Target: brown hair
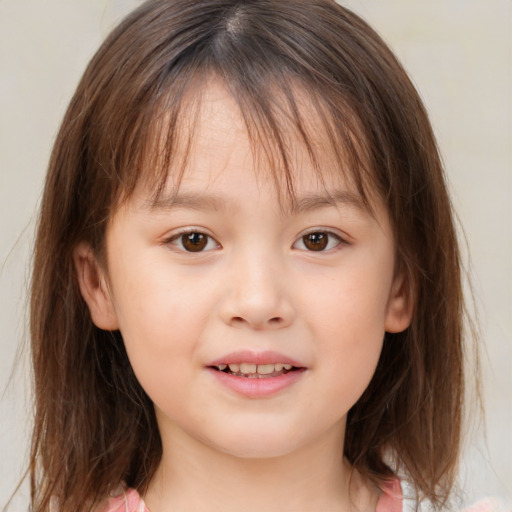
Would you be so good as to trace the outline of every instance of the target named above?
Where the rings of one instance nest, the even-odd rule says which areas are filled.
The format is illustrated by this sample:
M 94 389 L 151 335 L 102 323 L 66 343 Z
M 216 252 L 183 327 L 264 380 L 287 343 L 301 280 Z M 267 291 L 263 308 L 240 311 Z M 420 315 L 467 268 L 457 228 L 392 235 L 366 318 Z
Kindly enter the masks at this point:
M 287 179 L 289 193 L 294 194 L 283 123 L 293 124 L 314 158 L 314 153 L 296 97 L 296 90 L 306 91 L 327 131 L 343 172 L 350 172 L 363 197 L 376 190 L 387 205 L 396 240 L 398 266 L 407 274 L 415 307 L 411 326 L 402 333 L 386 335 L 380 361 L 370 385 L 348 415 L 345 456 L 362 474 L 378 482 L 398 474 L 407 475 L 420 499 L 427 497 L 438 509 L 445 503 L 452 487 L 458 458 L 463 387 L 462 321 L 463 311 L 458 247 L 441 162 L 427 114 L 408 76 L 380 37 L 360 18 L 331 0 L 155 0 L 144 3 L 114 30 L 91 61 L 72 100 L 55 143 L 46 182 L 35 249 L 31 302 L 31 333 L 35 382 L 36 413 L 31 456 L 32 509 L 36 512 L 48 511 L 52 496 L 58 499 L 61 512 L 90 510 L 120 481 L 144 491 L 161 458 L 161 445 L 152 403 L 133 375 L 119 332 L 105 332 L 94 326 L 78 286 L 71 253 L 81 241 L 87 241 L 101 258 L 107 222 L 121 199 L 129 197 L 141 175 L 152 181 L 158 194 L 169 168 L 185 168 L 173 161 L 188 98 L 213 74 L 222 79 L 240 106 L 255 146 L 274 147 L 282 164 L 273 168 Z

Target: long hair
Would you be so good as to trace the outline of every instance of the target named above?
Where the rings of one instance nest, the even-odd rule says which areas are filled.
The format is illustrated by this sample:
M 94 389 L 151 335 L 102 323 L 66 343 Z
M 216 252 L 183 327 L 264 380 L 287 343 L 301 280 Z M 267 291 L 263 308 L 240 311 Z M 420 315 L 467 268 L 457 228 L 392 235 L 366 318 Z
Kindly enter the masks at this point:
M 149 181 L 158 195 L 169 173 L 185 173 L 185 159 L 177 156 L 177 148 L 187 147 L 184 125 L 190 126 L 193 100 L 212 74 L 223 81 L 240 107 L 254 148 L 280 163 L 271 167 L 275 178 L 293 195 L 287 127 L 293 127 L 313 158 L 318 150 L 312 142 L 296 91 L 306 93 L 324 127 L 341 172 L 349 174 L 364 199 L 377 192 L 387 206 L 396 242 L 397 266 L 407 277 L 414 306 L 413 322 L 404 333 L 386 334 L 380 361 L 369 387 L 348 414 L 344 455 L 360 473 L 378 483 L 397 474 L 406 475 L 421 499 L 425 497 L 440 509 L 452 489 L 459 450 L 463 396 L 462 299 L 459 254 L 450 203 L 436 143 L 424 106 L 404 70 L 379 36 L 361 18 L 330 0 L 150 0 L 131 14 L 113 31 L 90 62 L 67 111 L 53 149 L 44 192 L 35 247 L 31 297 L 31 330 L 36 410 L 30 465 L 33 511 L 47 512 L 53 496 L 62 512 L 89 511 L 121 481 L 143 492 L 157 468 L 162 449 L 152 403 L 134 376 L 119 332 L 106 332 L 95 327 L 79 290 L 71 253 L 80 241 L 89 243 L 101 261 L 109 217 L 142 179 Z

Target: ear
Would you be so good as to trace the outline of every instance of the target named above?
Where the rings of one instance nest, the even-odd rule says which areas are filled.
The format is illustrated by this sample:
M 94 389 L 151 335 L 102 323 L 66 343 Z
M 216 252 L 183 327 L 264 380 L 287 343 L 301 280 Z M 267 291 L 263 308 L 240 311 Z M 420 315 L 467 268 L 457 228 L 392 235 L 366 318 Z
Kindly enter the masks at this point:
M 414 308 L 414 302 L 413 291 L 409 281 L 404 275 L 404 273 L 401 273 L 395 277 L 392 285 L 387 308 L 385 324 L 385 332 L 396 333 L 404 331 L 410 325 Z
M 83 242 L 74 248 L 73 256 L 76 272 L 81 293 L 89 309 L 93 323 L 98 327 L 105 330 L 116 330 L 119 328 L 117 316 L 111 296 L 108 289 L 105 273 L 100 266 L 94 253 L 89 244 Z

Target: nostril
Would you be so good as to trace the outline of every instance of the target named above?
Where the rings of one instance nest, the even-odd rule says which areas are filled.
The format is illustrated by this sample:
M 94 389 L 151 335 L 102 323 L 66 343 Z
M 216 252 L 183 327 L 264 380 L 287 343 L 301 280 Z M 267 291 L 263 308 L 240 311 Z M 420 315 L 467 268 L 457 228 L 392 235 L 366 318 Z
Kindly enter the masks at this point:
M 235 316 L 230 320 L 234 324 L 247 324 L 256 326 L 258 324 L 261 328 L 265 325 L 270 326 L 277 326 L 281 325 L 285 320 L 281 317 L 273 317 L 265 321 L 261 322 L 252 322 L 247 320 L 243 317 L 239 316 Z

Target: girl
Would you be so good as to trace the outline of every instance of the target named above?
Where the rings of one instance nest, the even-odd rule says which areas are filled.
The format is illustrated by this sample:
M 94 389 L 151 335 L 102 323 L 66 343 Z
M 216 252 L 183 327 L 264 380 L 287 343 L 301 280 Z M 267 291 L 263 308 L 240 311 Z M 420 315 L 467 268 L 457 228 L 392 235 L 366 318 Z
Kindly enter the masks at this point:
M 436 510 L 446 509 L 457 466 L 463 398 L 462 296 L 458 248 L 441 163 L 427 115 L 411 82 L 387 46 L 359 17 L 330 0 L 154 0 L 144 3 L 110 35 L 91 62 L 67 111 L 52 156 L 44 193 L 35 252 L 31 307 L 31 330 L 37 411 L 30 458 L 33 511 L 177 511 L 186 510 L 401 511 L 403 505 L 399 478 L 410 484 L 418 506 L 428 500 Z

